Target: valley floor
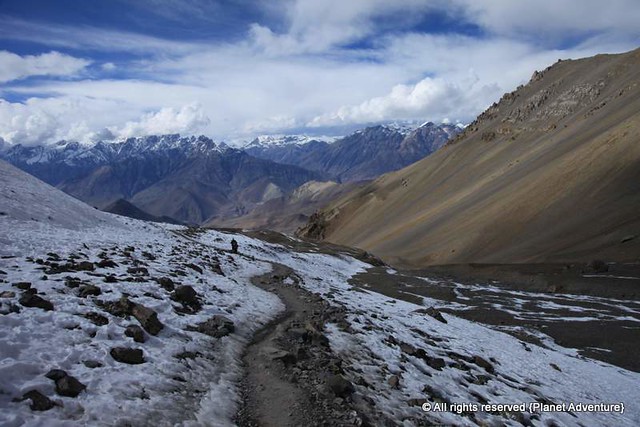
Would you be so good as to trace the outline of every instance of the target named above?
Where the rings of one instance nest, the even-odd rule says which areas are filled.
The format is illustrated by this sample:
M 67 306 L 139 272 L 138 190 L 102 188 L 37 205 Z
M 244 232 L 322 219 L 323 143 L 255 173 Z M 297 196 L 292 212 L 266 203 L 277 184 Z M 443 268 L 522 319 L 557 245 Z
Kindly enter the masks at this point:
M 354 252 L 281 238 L 281 243 L 268 243 L 255 236 L 148 223 L 109 216 L 110 222 L 81 230 L 54 227 L 46 223 L 0 218 L 3 240 L 0 250 L 0 425 L 212 425 L 436 425 L 605 425 L 634 426 L 640 424 L 640 374 L 560 346 L 545 334 L 518 336 L 512 329 L 516 324 L 485 326 L 465 313 L 493 308 L 519 321 L 537 320 L 549 324 L 567 321 L 568 328 L 595 319 L 620 321 L 609 326 L 634 331 L 640 319 L 638 302 L 572 298 L 561 295 L 538 300 L 536 295 L 494 289 L 490 286 L 465 287 L 454 282 L 404 276 Z M 617 407 L 568 408 L 569 404 L 624 404 L 624 411 Z M 485 404 L 526 405 L 522 407 L 489 407 Z M 231 252 L 231 239 L 238 241 L 238 253 Z M 388 292 L 394 283 L 401 292 Z

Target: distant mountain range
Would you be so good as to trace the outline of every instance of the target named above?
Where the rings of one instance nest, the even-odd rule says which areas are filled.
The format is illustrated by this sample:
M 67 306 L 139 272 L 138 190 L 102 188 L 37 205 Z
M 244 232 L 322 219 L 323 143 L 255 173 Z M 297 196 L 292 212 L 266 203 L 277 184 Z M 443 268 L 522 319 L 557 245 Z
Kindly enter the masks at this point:
M 0 157 L 35 176 L 77 198 L 101 209 L 147 220 L 171 220 L 194 224 L 222 224 L 232 218 L 253 218 L 246 223 L 236 220 L 235 225 L 257 226 L 267 224 L 282 213 L 277 209 L 284 209 L 299 222 L 287 223 L 287 230 L 306 221 L 310 206 L 318 207 L 318 200 L 328 200 L 344 192 L 341 187 L 323 186 L 318 188 L 332 189 L 321 197 L 315 192 L 313 203 L 307 206 L 303 197 L 292 197 L 294 191 L 309 181 L 358 181 L 372 179 L 383 173 L 402 167 L 433 152 L 459 131 L 455 126 L 427 124 L 411 130 L 384 126 L 370 127 L 333 142 L 320 141 L 304 136 L 263 137 L 254 139 L 244 150 L 233 148 L 203 136 L 182 137 L 178 134 L 132 138 L 117 142 L 101 142 L 91 145 L 65 141 L 45 146 L 0 146 Z M 257 208 L 271 219 L 263 221 L 249 215 Z M 267 202 L 275 200 L 267 208 L 261 208 Z M 298 191 L 298 195 L 309 192 Z
M 586 261 L 597 259 L 637 263 L 640 252 L 640 49 L 625 54 L 597 56 L 585 59 L 560 61 L 543 71 L 534 73 L 529 83 L 504 96 L 465 128 L 464 132 L 435 154 L 405 168 L 383 176 L 370 184 L 336 200 L 312 218 L 302 234 L 368 250 L 392 263 L 412 267 L 441 264 L 486 263 L 537 263 Z
M 415 128 L 379 125 L 366 128 L 332 142 L 308 139 L 301 143 L 299 138 L 288 137 L 283 140 L 263 140 L 255 139 L 244 150 L 251 155 L 283 164 L 295 165 L 310 170 L 325 173 L 340 182 L 360 181 L 373 179 L 385 173 L 402 168 L 427 156 L 439 149 L 452 137 L 458 134 L 462 129 L 458 126 L 445 124 L 439 125 L 429 122 Z

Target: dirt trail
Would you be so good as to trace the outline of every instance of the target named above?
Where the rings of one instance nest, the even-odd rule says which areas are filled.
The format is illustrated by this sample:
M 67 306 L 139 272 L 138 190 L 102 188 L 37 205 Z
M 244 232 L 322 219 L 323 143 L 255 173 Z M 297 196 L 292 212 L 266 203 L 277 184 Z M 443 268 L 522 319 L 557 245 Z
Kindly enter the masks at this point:
M 283 265 L 273 263 L 273 272 L 252 278 L 253 284 L 279 296 L 286 307 L 285 311 L 256 334 L 246 350 L 243 360 L 246 374 L 242 384 L 243 402 L 235 420 L 239 426 L 306 426 L 361 425 L 362 420 L 352 408 L 351 393 L 327 384 L 333 384 L 342 372 L 341 361 L 332 353 L 322 332 L 326 321 L 341 323 L 343 315 L 339 308 L 329 306 L 323 299 L 299 287 L 299 279 L 291 269 Z

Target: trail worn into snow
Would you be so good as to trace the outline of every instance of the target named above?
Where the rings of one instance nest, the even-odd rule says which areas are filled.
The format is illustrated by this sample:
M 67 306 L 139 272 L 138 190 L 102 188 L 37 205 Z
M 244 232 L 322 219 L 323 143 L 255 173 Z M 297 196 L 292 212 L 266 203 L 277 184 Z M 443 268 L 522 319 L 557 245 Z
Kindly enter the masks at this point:
M 257 333 L 247 348 L 243 360 L 246 374 L 242 384 L 243 402 L 235 420 L 239 426 L 303 426 L 362 425 L 362 417 L 353 409 L 352 400 L 353 387 L 342 375 L 342 361 L 330 351 L 327 339 L 322 332 L 326 321 L 346 325 L 343 311 L 338 307 L 331 306 L 320 297 L 303 289 L 298 285 L 300 280 L 290 268 L 274 263 L 272 272 L 252 279 L 253 284 L 278 295 L 286 306 L 287 310 Z

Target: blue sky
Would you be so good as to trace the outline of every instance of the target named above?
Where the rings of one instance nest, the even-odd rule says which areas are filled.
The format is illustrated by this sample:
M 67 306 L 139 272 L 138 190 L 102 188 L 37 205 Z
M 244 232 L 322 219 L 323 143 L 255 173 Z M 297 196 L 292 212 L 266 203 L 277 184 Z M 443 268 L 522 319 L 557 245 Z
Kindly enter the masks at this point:
M 203 133 L 219 140 L 240 140 L 267 133 L 335 134 L 372 123 L 403 120 L 468 122 L 505 92 L 528 80 L 534 70 L 543 68 L 559 59 L 627 51 L 639 47 L 640 6 L 636 0 L 609 0 L 606 5 L 594 0 L 539 0 L 535 2 L 504 0 L 398 0 L 288 0 L 284 1 L 118 0 L 0 0 L 0 138 L 9 143 L 35 144 L 67 139 L 86 141 L 161 133 Z

